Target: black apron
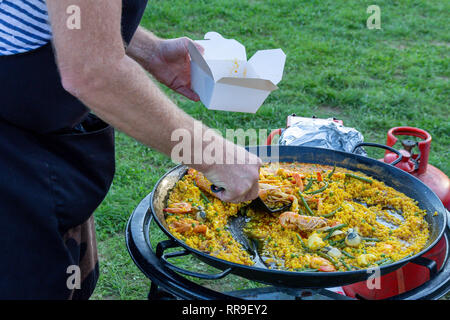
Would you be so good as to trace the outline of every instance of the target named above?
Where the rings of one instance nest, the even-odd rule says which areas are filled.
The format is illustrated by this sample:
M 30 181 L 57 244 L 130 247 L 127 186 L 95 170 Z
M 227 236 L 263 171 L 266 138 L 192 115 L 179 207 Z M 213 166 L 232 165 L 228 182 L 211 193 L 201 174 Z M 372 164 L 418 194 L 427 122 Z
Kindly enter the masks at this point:
M 38 49 L 27 53 L 10 56 L 0 56 L 0 267 L 0 299 L 88 299 L 94 289 L 98 278 L 98 266 L 93 219 L 92 214 L 104 198 L 110 187 L 114 173 L 114 132 L 112 128 L 92 114 L 81 102 L 63 89 L 50 43 Z M 123 0 L 122 32 L 125 43 L 129 42 L 138 26 L 148 0 Z M 77 285 L 77 267 L 81 272 L 81 289 Z

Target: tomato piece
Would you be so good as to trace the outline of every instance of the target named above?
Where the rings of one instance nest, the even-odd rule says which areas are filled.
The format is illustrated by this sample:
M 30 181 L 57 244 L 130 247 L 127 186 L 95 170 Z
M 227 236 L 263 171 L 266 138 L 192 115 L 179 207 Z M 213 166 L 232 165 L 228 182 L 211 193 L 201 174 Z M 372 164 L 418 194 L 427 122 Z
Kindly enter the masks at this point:
M 323 180 L 323 178 L 321 172 L 317 172 L 317 180 L 318 182 L 322 182 Z

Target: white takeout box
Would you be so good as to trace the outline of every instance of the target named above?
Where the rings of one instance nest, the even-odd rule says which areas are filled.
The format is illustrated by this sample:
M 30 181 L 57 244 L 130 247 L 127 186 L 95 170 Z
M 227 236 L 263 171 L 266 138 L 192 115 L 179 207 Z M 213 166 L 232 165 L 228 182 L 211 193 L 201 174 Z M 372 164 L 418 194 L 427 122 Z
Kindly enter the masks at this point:
M 286 56 L 281 49 L 263 50 L 258 51 L 247 61 L 245 46 L 233 39 L 225 39 L 217 32 L 207 32 L 202 40 L 194 41 L 204 47 L 203 56 L 194 44 L 189 43 L 188 47 L 191 58 L 191 87 L 199 96 L 202 102 L 208 109 L 241 112 L 255 113 L 263 103 L 270 93 L 279 88 L 276 86 L 282 78 Z

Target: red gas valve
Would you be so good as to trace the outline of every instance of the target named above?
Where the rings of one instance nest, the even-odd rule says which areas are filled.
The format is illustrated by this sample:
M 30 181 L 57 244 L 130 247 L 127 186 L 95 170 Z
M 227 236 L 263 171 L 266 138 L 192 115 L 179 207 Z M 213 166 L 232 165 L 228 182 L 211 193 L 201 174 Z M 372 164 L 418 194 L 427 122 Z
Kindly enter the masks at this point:
M 402 161 L 395 166 L 415 176 L 427 185 L 431 189 L 432 189 L 441 200 L 446 208 L 450 210 L 450 180 L 442 171 L 428 163 L 430 148 L 432 139 L 430 134 L 422 129 L 411 127 L 396 127 L 389 130 L 387 134 L 387 139 L 386 146 L 393 147 L 398 140 L 397 136 L 413 136 L 421 139 L 424 141 L 417 142 L 407 139 L 401 141 L 403 149 L 399 150 L 403 156 Z M 397 159 L 398 155 L 387 150 L 382 161 L 390 163 Z M 416 146 L 418 149 L 418 153 L 413 153 Z

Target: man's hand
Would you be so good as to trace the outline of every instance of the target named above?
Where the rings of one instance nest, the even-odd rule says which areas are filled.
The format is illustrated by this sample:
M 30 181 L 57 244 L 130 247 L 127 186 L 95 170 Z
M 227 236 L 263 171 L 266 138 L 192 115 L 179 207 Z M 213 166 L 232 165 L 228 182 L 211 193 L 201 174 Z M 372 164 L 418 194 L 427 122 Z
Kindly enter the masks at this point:
M 173 90 L 194 101 L 199 101 L 199 97 L 191 88 L 190 59 L 188 49 L 188 43 L 193 41 L 186 37 L 164 40 L 158 38 L 148 31 L 144 30 L 143 28 L 139 28 L 127 49 L 127 54 L 137 61 L 160 82 Z M 194 43 L 202 53 L 204 49 L 199 45 Z
M 159 81 L 175 91 L 194 101 L 199 101 L 199 97 L 195 92 L 191 90 L 191 84 L 190 61 L 188 50 L 188 44 L 191 40 L 185 37 L 181 38 L 166 40 L 162 40 L 159 49 L 159 57 L 149 64 L 149 68 L 148 71 Z M 194 43 L 198 47 L 201 52 L 203 48 Z
M 214 166 L 211 170 L 204 173 L 205 177 L 212 183 L 217 186 L 225 189 L 217 193 L 216 196 L 223 201 L 228 202 L 239 203 L 255 199 L 258 195 L 259 191 L 259 169 L 261 165 L 261 162 L 253 164 L 239 164 L 230 165 L 226 164 Z

